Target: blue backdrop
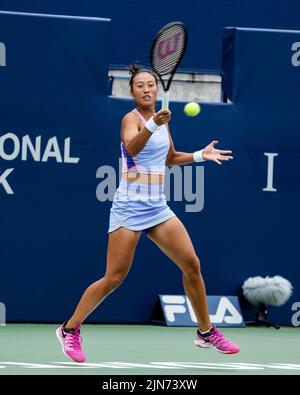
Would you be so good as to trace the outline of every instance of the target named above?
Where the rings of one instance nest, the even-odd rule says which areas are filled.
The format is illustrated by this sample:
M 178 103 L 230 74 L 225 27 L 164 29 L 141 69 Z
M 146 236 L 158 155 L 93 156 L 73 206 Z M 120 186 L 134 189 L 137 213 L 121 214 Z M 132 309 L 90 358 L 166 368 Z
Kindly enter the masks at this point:
M 121 117 L 133 107 L 133 101 L 109 97 L 107 93 L 107 79 L 110 21 L 96 18 L 64 18 L 0 14 L 0 87 L 0 186 L 1 250 L 0 301 L 6 304 L 8 321 L 62 321 L 71 314 L 85 288 L 104 274 L 110 201 L 99 201 L 96 192 L 103 177 L 99 175 L 99 169 L 109 165 L 118 170 L 120 127 Z M 190 152 L 202 148 L 214 139 L 219 140 L 219 147 L 233 150 L 234 160 L 219 166 L 213 163 L 192 164 L 194 181 L 197 166 L 204 167 L 204 207 L 200 212 L 186 212 L 186 202 L 176 202 L 172 197 L 169 204 L 186 226 L 201 261 L 208 295 L 241 295 L 241 285 L 250 276 L 281 275 L 289 279 L 295 287 L 293 296 L 285 306 L 271 309 L 270 319 L 282 324 L 291 325 L 292 304 L 300 298 L 297 260 L 299 209 L 299 174 L 298 167 L 300 140 L 298 129 L 298 88 L 300 81 L 297 46 L 300 41 L 300 32 L 233 28 L 224 30 L 223 55 L 224 93 L 232 102 L 216 104 L 203 103 L 200 117 L 188 118 L 183 115 L 183 102 L 171 103 L 172 115 L 171 130 L 176 150 Z M 182 294 L 181 273 L 144 235 L 138 245 L 132 269 L 123 285 L 117 290 L 89 317 L 89 321 L 106 322 L 149 322 L 158 294 Z M 272 182 L 274 191 L 263 191 L 267 186 L 268 158 L 275 153 Z M 241 299 L 246 319 L 255 311 Z
M 186 4 L 180 0 L 172 0 L 144 2 L 137 0 L 126 1 L 122 0 L 107 1 L 93 0 L 78 1 L 70 0 L 0 0 L 0 10 L 73 15 L 106 17 L 111 19 L 112 28 L 109 40 L 110 55 L 109 60 L 110 65 L 116 65 L 127 66 L 137 59 L 146 65 L 148 61 L 148 56 L 150 43 L 159 28 L 172 20 L 179 20 L 185 22 L 189 28 L 190 33 L 188 49 L 180 69 L 197 70 L 221 70 L 222 64 L 222 30 L 224 26 L 237 26 L 263 28 L 288 29 L 300 29 L 299 17 L 300 13 L 300 5 L 299 0 L 190 0 Z

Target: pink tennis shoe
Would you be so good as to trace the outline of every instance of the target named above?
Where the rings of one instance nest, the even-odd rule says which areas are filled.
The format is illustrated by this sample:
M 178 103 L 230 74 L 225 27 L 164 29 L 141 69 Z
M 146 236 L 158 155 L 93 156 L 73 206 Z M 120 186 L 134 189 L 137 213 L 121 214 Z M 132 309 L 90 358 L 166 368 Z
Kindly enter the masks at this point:
M 85 361 L 85 355 L 81 347 L 82 339 L 80 335 L 80 324 L 73 329 L 66 331 L 64 328 L 63 323 L 56 331 L 56 335 L 60 342 L 62 346 L 62 351 L 65 355 L 71 359 L 76 362 L 80 362 L 81 363 Z
M 217 330 L 214 325 L 212 329 L 208 335 L 201 335 L 199 330 L 197 330 L 195 341 L 195 345 L 201 348 L 214 348 L 218 351 L 225 354 L 234 354 L 240 352 L 240 347 L 234 343 L 224 337 L 221 331 Z

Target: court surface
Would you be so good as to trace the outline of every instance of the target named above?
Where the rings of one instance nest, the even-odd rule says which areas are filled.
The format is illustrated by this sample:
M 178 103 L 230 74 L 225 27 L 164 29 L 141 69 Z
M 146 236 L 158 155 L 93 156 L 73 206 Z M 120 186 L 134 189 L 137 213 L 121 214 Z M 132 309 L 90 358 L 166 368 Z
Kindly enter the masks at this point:
M 87 357 L 86 363 L 82 364 L 73 363 L 62 354 L 60 345 L 55 335 L 55 331 L 58 325 L 48 324 L 8 324 L 0 328 L 0 375 L 18 374 L 23 375 L 52 375 L 94 375 L 224 375 L 300 375 L 300 328 L 284 327 L 278 330 L 271 328 L 221 328 L 222 332 L 241 347 L 241 352 L 234 355 L 224 355 L 212 349 L 200 349 L 193 345 L 195 328 L 170 327 L 146 325 L 95 325 L 87 324 L 82 327 L 83 344 Z

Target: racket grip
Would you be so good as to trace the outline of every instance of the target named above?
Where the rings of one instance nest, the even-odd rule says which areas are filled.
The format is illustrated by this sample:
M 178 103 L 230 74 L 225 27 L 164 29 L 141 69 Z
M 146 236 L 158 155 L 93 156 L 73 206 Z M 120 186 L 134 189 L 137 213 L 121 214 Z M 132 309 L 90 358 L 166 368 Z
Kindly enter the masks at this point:
M 169 91 L 164 91 L 162 97 L 162 109 L 169 109 Z

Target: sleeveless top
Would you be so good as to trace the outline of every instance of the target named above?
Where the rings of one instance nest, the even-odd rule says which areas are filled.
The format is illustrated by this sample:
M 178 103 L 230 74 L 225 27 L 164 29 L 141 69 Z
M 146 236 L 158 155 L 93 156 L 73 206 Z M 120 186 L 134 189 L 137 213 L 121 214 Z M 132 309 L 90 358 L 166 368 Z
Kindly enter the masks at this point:
M 158 129 L 149 139 L 143 149 L 135 156 L 130 156 L 127 151 L 123 143 L 121 142 L 122 171 L 122 173 L 127 172 L 150 174 L 151 173 L 165 175 L 165 169 L 166 159 L 170 145 L 168 130 L 166 126 L 162 124 Z M 132 110 L 142 121 L 144 125 L 147 122 L 137 109 Z

